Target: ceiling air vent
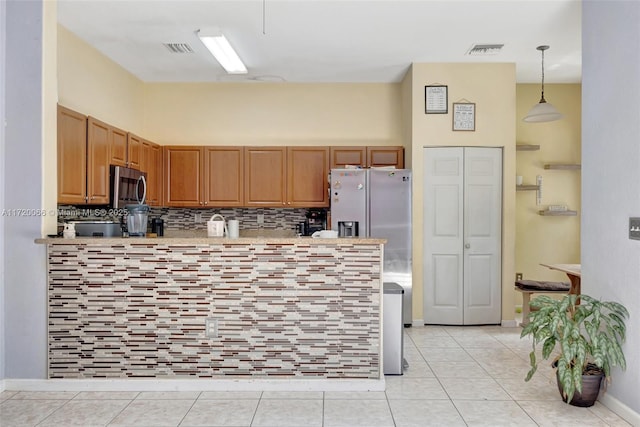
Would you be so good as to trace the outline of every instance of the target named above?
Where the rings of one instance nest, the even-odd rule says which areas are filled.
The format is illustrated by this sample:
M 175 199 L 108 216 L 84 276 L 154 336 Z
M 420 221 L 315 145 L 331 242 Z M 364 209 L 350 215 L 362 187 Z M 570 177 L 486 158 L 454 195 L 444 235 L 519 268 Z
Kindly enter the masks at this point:
M 194 51 L 191 46 L 185 43 L 163 43 L 163 44 L 167 49 L 173 53 L 193 53 Z
M 478 56 L 485 55 L 493 55 L 498 54 L 501 50 L 505 44 L 477 44 L 472 46 L 467 53 L 467 55 L 474 55 Z

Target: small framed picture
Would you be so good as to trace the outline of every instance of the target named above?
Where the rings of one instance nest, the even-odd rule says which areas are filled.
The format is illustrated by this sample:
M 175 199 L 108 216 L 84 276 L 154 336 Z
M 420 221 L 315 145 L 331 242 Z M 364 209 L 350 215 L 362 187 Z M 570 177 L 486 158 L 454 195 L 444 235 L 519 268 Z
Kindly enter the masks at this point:
M 425 87 L 425 114 L 448 114 L 448 86 L 444 85 L 429 85 Z
M 475 111 L 476 103 L 452 103 L 453 113 L 453 131 L 475 131 Z

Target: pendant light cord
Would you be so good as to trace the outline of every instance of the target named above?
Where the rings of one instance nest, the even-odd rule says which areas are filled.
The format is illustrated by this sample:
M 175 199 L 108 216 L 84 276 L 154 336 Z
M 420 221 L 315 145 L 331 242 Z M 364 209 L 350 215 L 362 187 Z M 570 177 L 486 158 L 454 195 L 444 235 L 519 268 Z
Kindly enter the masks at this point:
M 542 103 L 546 103 L 546 101 L 544 97 L 544 54 L 545 50 L 549 48 L 548 46 L 539 46 L 537 49 L 541 51 L 542 57 L 542 66 L 541 93 L 541 98 L 539 102 Z
M 264 36 L 266 33 L 266 0 L 263 0 L 262 9 L 262 32 Z
M 541 96 L 541 102 L 546 102 L 546 100 L 544 98 L 544 50 L 542 50 L 542 77 Z

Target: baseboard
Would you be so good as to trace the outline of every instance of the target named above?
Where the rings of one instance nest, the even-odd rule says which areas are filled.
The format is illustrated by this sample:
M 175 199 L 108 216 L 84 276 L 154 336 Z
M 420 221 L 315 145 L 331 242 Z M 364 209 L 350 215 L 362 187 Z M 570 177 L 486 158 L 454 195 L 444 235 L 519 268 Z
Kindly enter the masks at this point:
M 501 322 L 501 326 L 504 327 L 513 328 L 518 327 L 518 321 L 514 319 L 512 320 L 502 320 Z
M 5 390 L 5 380 L 0 380 L 0 392 L 6 391 Z
M 602 393 L 601 391 L 598 401 L 629 423 L 633 426 L 640 426 L 640 414 L 629 407 L 608 393 Z
M 260 379 L 255 380 L 247 379 L 186 379 L 182 380 L 168 379 L 55 379 L 48 380 L 28 379 L 4 379 L 4 386 L 6 390 L 21 391 L 385 391 L 385 379 L 376 380 L 356 380 L 350 379 L 346 380 L 306 379 L 289 380 L 285 379 L 276 380 Z
M 413 319 L 412 323 L 414 327 L 415 326 L 424 326 L 425 324 L 423 319 Z

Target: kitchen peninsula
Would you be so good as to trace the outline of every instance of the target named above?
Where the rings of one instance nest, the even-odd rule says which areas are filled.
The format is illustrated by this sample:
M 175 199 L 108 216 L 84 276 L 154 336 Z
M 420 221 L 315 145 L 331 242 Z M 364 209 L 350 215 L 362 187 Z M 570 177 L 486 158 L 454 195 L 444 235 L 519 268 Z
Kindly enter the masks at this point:
M 255 382 L 262 379 L 315 380 L 360 380 L 384 386 L 381 359 L 382 239 L 362 239 L 258 238 L 214 238 L 46 238 L 35 241 L 47 245 L 48 271 L 48 370 L 50 379 L 249 379 Z

